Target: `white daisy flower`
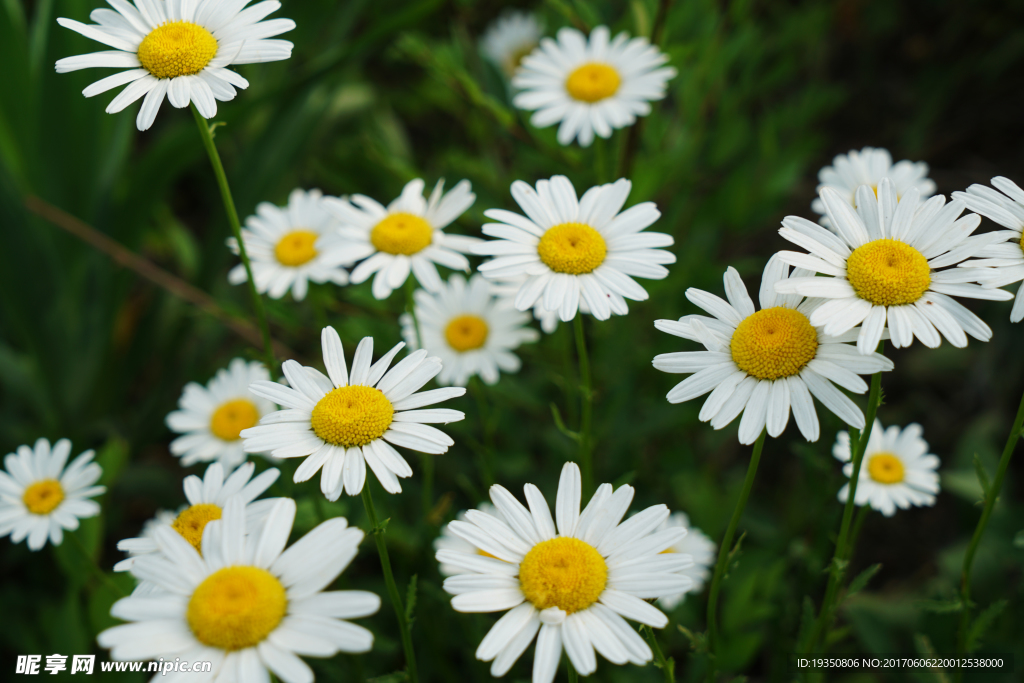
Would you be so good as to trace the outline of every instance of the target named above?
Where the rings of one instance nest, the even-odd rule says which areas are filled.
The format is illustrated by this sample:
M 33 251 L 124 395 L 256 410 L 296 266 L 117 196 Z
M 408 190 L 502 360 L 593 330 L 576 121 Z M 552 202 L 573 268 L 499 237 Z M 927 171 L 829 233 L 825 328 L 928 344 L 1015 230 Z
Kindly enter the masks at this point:
M 441 535 L 434 539 L 433 546 L 436 552 L 443 550 L 462 553 L 477 554 L 488 558 L 493 556 L 455 535 L 446 523 L 441 529 Z M 470 572 L 460 566 L 441 562 L 439 566 L 439 572 L 446 577 Z M 500 511 L 487 501 L 477 505 L 477 510 L 486 514 L 502 519 Z M 463 510 L 457 513 L 456 520 L 461 521 L 467 521 L 467 511 Z
M 434 294 L 419 289 L 414 293 L 415 317 L 404 313 L 400 318 L 403 336 L 411 350 L 418 349 L 416 322 L 424 346 L 440 358 L 443 368 L 437 379 L 439 384 L 465 386 L 473 375 L 479 375 L 486 384 L 496 384 L 500 372 L 517 373 L 522 363 L 513 352 L 520 344 L 537 341 L 540 333 L 527 326 L 530 316 L 515 309 L 508 300 L 495 298 L 486 279 L 477 274 L 467 282 L 461 275 L 455 274 Z
M 710 575 L 710 569 L 717 561 L 717 548 L 715 543 L 705 534 L 691 525 L 686 513 L 678 512 L 671 515 L 658 529 L 659 531 L 670 528 L 683 528 L 687 530 L 687 534 L 675 544 L 663 552 L 687 555 L 692 559 L 692 564 L 679 571 L 692 580 L 692 586 L 688 591 L 662 597 L 658 601 L 666 610 L 670 611 L 683 601 L 687 594 L 700 592 Z
M 327 375 L 289 359 L 281 366 L 290 387 L 267 381 L 253 383 L 252 392 L 286 407 L 263 418 L 258 426 L 242 431 L 246 452 L 265 452 L 280 458 L 305 457 L 293 476 L 296 483 L 308 480 L 322 467 L 321 490 L 329 500 L 338 500 L 343 489 L 351 496 L 361 493 L 368 464 L 386 491 L 396 494 L 402 490 L 397 477 L 411 477 L 412 469 L 393 445 L 429 454 L 444 454 L 455 441 L 428 423 L 450 423 L 464 419 L 463 412 L 442 408 L 417 409 L 466 394 L 463 387 L 449 387 L 421 392 L 417 391 L 442 371 L 442 361 L 423 350 L 413 352 L 388 371 L 391 362 L 405 343 L 399 343 L 372 365 L 373 339 L 365 336 L 357 347 L 349 373 L 340 339 L 333 327 L 323 328 L 322 345 Z
M 349 262 L 361 261 L 351 272 L 351 283 L 361 284 L 376 272 L 371 291 L 376 299 L 385 299 L 396 289 L 402 286 L 411 272 L 427 291 L 438 291 L 442 284 L 435 263 L 456 270 L 469 271 L 471 265 L 464 255 L 479 239 L 471 237 L 447 234 L 443 230 L 471 207 L 475 200 L 469 181 L 460 181 L 447 193 L 443 192 L 443 179 L 437 183 L 428 200 L 423 197 L 424 180 L 416 179 L 406 184 L 400 196 L 386 207 L 366 196 L 357 194 L 347 198 L 327 197 L 324 204 L 341 223 L 340 235 L 347 243 L 342 251 Z
M 339 224 L 325 209 L 325 203 L 321 191 L 296 189 L 291 192 L 287 207 L 278 207 L 265 201 L 257 206 L 257 215 L 246 218 L 246 226 L 241 232 L 250 261 L 257 291 L 274 299 L 281 299 L 290 289 L 295 300 L 302 301 L 307 293 L 309 280 L 315 283 L 332 283 L 343 286 L 349 283 L 348 274 L 343 267 L 352 263 L 345 252 L 345 242 L 338 233 Z M 229 283 L 237 285 L 246 282 L 247 274 L 243 264 L 238 264 L 229 273 Z M 233 237 L 227 239 L 228 247 L 238 255 L 238 243 Z
M 453 596 L 452 607 L 462 613 L 509 611 L 496 622 L 475 652 L 478 659 L 493 662 L 490 673 L 497 678 L 505 674 L 537 636 L 532 683 L 549 683 L 554 679 L 563 648 L 578 673 L 587 677 L 597 669 L 595 651 L 615 664 L 633 663 L 641 666 L 653 659 L 650 648 L 624 617 L 660 629 L 668 623 L 667 616 L 644 600 L 685 592 L 692 585 L 689 577 L 677 573 L 691 561 L 687 556 L 662 553 L 686 535 L 685 529 L 676 528 L 654 531 L 670 515 L 666 505 L 653 506 L 620 524 L 632 500 L 633 488 L 625 485 L 613 492 L 611 484 L 602 484 L 581 514 L 581 475 L 576 463 L 566 463 L 561 474 L 553 519 L 542 493 L 530 483 L 524 487 L 529 510 L 498 484 L 490 488 L 491 500 L 501 513 L 501 518 L 475 510 L 468 511 L 466 520 L 449 523 L 452 533 L 494 557 L 442 549 L 435 554 L 440 562 L 458 566 L 465 572 L 445 579 L 444 589 Z
M 669 403 L 685 402 L 711 392 L 698 416 L 717 430 L 725 427 L 743 412 L 739 427 L 739 443 L 752 445 L 766 427 L 769 435 L 776 438 L 786 429 L 791 409 L 799 430 L 809 442 L 819 438 L 819 425 L 812 396 L 852 427 L 863 428 L 865 420 L 860 408 L 835 385 L 856 393 L 865 393 L 869 387 L 859 376 L 892 370 L 894 363 L 877 353 L 864 356 L 847 343 L 856 340 L 856 332 L 832 337 L 812 324 L 815 308 L 821 302 L 777 293 L 777 283 L 800 277 L 807 271 L 793 270 L 776 255 L 770 259 L 763 274 L 759 294 L 761 310 L 757 312 L 737 271 L 730 267 L 723 278 L 728 302 L 713 294 L 693 288 L 686 290 L 687 299 L 714 317 L 691 315 L 675 320 L 659 320 L 654 323 L 658 330 L 701 343 L 707 350 L 656 355 L 652 365 L 663 372 L 693 374 L 668 392 Z
M 324 591 L 355 557 L 364 532 L 348 526 L 344 517 L 325 521 L 285 550 L 297 508 L 292 498 L 277 499 L 261 531 L 249 533 L 242 501 L 236 497 L 227 502 L 222 519 L 210 525 L 203 537 L 202 554 L 169 528 L 158 528 L 155 539 L 161 553 L 138 558 L 131 571 L 139 580 L 155 582 L 161 591 L 148 597 L 130 596 L 114 603 L 110 615 L 130 622 L 101 631 L 96 642 L 109 649 L 113 660 L 176 659 L 213 662 L 211 673 L 188 673 L 182 678 L 199 683 L 267 683 L 271 672 L 285 683 L 310 683 L 315 674 L 299 656 L 331 657 L 340 652 L 359 653 L 370 651 L 374 638 L 369 630 L 345 620 L 373 615 L 379 610 L 380 598 L 366 591 Z M 154 683 L 165 679 L 158 675 L 151 679 Z
M 78 528 L 80 519 L 96 516 L 100 511 L 100 504 L 90 499 L 105 492 L 105 486 L 93 486 L 103 473 L 100 466 L 92 461 L 95 454 L 93 450 L 84 451 L 65 468 L 71 449 L 71 442 L 67 439 L 58 440 L 52 447 L 47 439 L 39 438 L 33 448 L 26 445 L 19 446 L 16 453 L 7 454 L 4 461 L 5 471 L 0 471 L 0 538 L 10 535 L 12 542 L 16 544 L 27 538 L 29 550 L 37 551 L 44 547 L 47 541 L 56 546 L 62 543 L 64 530 L 73 531 Z
M 514 307 L 514 300 L 521 287 L 530 277 L 524 275 L 511 280 L 491 281 L 491 290 L 493 295 L 501 299 L 506 300 Z M 533 316 L 538 322 L 543 332 L 547 334 L 553 334 L 557 328 L 559 323 L 558 311 L 545 309 L 543 305 L 543 296 L 537 300 L 532 309 Z M 593 315 L 583 298 L 579 300 L 579 313 L 586 315 Z M 613 310 L 612 315 L 618 315 Z
M 981 258 L 960 264 L 965 267 L 980 267 L 984 269 L 979 281 L 985 288 L 998 288 L 1024 280 L 1024 190 L 1006 177 L 994 177 L 991 182 L 1000 191 L 978 184 L 971 185 L 966 192 L 953 192 L 953 198 L 964 202 L 968 208 L 1009 229 L 1001 232 L 1005 240 L 992 244 L 975 255 Z M 1024 317 L 1024 285 L 1018 289 L 1011 313 L 1011 322 L 1020 322 Z
M 560 122 L 557 138 L 560 144 L 569 145 L 575 137 L 584 148 L 592 143 L 595 134 L 608 139 L 614 130 L 632 125 L 638 116 L 646 116 L 651 112 L 650 102 L 663 99 L 666 94 L 667 82 L 677 74 L 675 68 L 663 66 L 669 57 L 642 37 L 630 38 L 624 31 L 611 40 L 607 26 L 598 26 L 588 37 L 574 28 L 561 28 L 557 34 L 557 41 L 546 37 L 541 39 L 539 47 L 524 58 L 512 81 L 513 86 L 522 91 L 512 100 L 515 107 L 534 112 L 530 122 L 540 129 Z
M 929 446 L 922 436 L 923 431 L 920 425 L 912 424 L 903 429 L 893 425 L 885 430 L 877 419 L 873 425 L 862 463 L 854 504 L 861 506 L 868 505 L 888 516 L 894 515 L 897 508 L 907 509 L 913 506 L 932 506 L 939 491 L 938 457 L 928 452 Z M 845 463 L 843 472 L 849 478 L 853 471 L 849 433 L 839 432 L 833 451 L 834 457 Z M 848 482 L 839 492 L 838 500 L 846 504 L 850 487 Z
M 597 320 L 606 320 L 613 314 L 624 315 L 629 311 L 625 299 L 644 301 L 649 295 L 633 278 L 663 279 L 669 273 L 663 264 L 675 263 L 675 255 L 659 248 L 675 243 L 669 234 L 641 232 L 656 221 L 661 215 L 653 202 L 643 202 L 620 212 L 631 189 L 631 182 L 623 178 L 614 183 L 590 188 L 578 201 L 573 185 L 565 176 L 556 176 L 538 181 L 536 190 L 523 181 L 513 182 L 510 192 L 527 216 L 500 209 L 489 209 L 484 215 L 498 222 L 483 225 L 482 232 L 498 239 L 480 243 L 474 249 L 474 254 L 495 256 L 478 270 L 489 279 L 502 281 L 526 276 L 514 300 L 517 310 L 527 311 L 540 300 L 546 310 L 557 310 L 561 321 L 573 321 L 583 301 Z
M 491 23 L 481 38 L 481 51 L 487 58 L 501 69 L 507 77 L 512 77 L 524 57 L 536 48 L 543 33 L 542 23 L 534 13 L 510 10 Z
M 862 185 L 868 185 L 875 193 L 883 178 L 888 178 L 893 185 L 899 198 L 916 188 L 921 199 L 927 199 L 936 192 L 936 184 L 927 177 L 929 168 L 925 162 L 913 162 L 906 160 L 893 164 L 889 151 L 883 148 L 864 147 L 861 151 L 852 150 L 846 155 L 836 155 L 831 166 L 826 166 L 819 171 L 819 184 L 815 190 L 819 193 L 827 187 L 833 190 L 851 206 L 856 207 L 856 191 Z M 817 198 L 812 203 L 812 209 L 821 216 L 818 221 L 828 228 L 831 224 L 826 214 L 826 208 L 821 199 Z
M 60 59 L 56 64 L 56 72 L 64 73 L 92 67 L 125 69 L 89 85 L 82 93 L 88 98 L 128 83 L 106 108 L 107 113 L 117 113 L 145 95 L 137 120 L 138 130 L 147 130 L 152 124 L 165 96 L 175 108 L 184 108 L 193 103 L 202 116 L 208 119 L 217 115 L 217 101 L 231 101 L 237 90 L 248 88 L 248 81 L 226 66 L 283 60 L 290 57 L 293 45 L 289 41 L 268 39 L 296 28 L 291 19 L 262 20 L 281 6 L 277 0 L 267 0 L 244 10 L 251 0 L 135 0 L 134 5 L 125 0 L 107 0 L 113 9 L 95 9 L 89 16 L 96 24 L 86 24 L 62 17 L 57 20 L 60 25 L 116 49 Z
M 248 362 L 236 357 L 226 369 L 220 369 L 205 387 L 194 382 L 186 385 L 178 403 L 179 409 L 168 414 L 166 420 L 168 428 L 181 435 L 170 444 L 170 453 L 181 458 L 181 465 L 187 467 L 200 462 L 220 462 L 229 471 L 244 461 L 246 457 L 239 434 L 244 429 L 255 426 L 263 416 L 277 409 L 273 403 L 250 393 L 249 384 L 261 380 L 269 380 L 270 374 L 260 362 Z
M 948 202 L 939 194 L 920 204 L 916 188 L 898 199 L 893 182 L 883 178 L 876 192 L 863 184 L 857 191 L 856 210 L 829 187 L 820 193 L 836 234 L 800 217 L 787 217 L 779 234 L 811 253 L 783 251 L 777 255 L 785 262 L 829 277 L 794 277 L 776 284 L 780 293 L 827 299 L 811 315 L 811 325 L 824 327 L 825 335 L 844 335 L 861 324 L 856 345 L 862 354 L 872 353 L 887 330 L 896 348 L 909 346 L 916 337 L 929 348 L 941 345 L 940 334 L 957 347 L 967 346 L 967 334 L 984 342 L 991 338 L 991 328 L 951 296 L 1007 301 L 1013 295 L 999 289 L 986 289 L 975 283 L 979 275 L 976 269 L 949 268 L 973 256 L 1004 237 L 1000 232 L 971 236 L 980 223 L 980 217 L 973 213 L 960 217 L 966 204 L 958 199 Z

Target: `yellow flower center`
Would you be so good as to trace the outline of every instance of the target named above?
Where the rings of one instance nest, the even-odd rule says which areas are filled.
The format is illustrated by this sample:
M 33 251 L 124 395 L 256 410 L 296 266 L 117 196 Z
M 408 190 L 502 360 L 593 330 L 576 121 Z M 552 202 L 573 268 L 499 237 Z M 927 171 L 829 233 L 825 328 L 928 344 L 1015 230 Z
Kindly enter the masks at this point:
M 370 237 L 372 244 L 378 251 L 396 255 L 411 255 L 417 253 L 431 244 L 433 230 L 431 225 L 424 218 L 408 213 L 401 212 L 388 215 L 372 229 Z
M 907 244 L 894 239 L 879 239 L 858 247 L 847 259 L 847 277 L 857 296 L 875 305 L 890 306 L 911 304 L 919 300 L 928 289 L 931 283 L 929 264 L 921 252 Z
M 565 84 L 566 89 L 569 95 L 577 100 L 593 103 L 610 97 L 618 91 L 621 84 L 621 78 L 616 69 L 609 65 L 595 62 L 586 64 L 575 69 L 568 77 Z
M 868 463 L 868 472 L 870 477 L 875 481 L 884 484 L 894 484 L 904 481 L 905 471 L 901 460 L 892 453 L 885 452 L 881 452 L 872 456 Z
M 207 577 L 194 591 L 188 605 L 187 620 L 190 628 L 197 640 L 208 646 L 229 651 L 235 651 L 256 646 L 276 628 L 286 614 L 288 601 L 285 590 L 280 581 L 266 570 L 251 566 L 234 566 L 221 569 Z
M 315 434 L 324 441 L 335 445 L 347 447 L 363 446 L 381 437 L 393 421 L 394 409 L 391 403 L 380 390 L 372 387 L 355 385 L 335 389 L 319 400 L 312 412 L 311 422 Z
M 553 271 L 561 273 L 578 274 L 590 273 L 603 263 L 607 254 L 607 245 L 601 234 L 591 226 L 582 223 L 570 222 L 556 225 L 548 229 L 539 241 L 537 249 L 540 260 Z
M 210 420 L 210 429 L 214 436 L 225 441 L 234 441 L 239 439 L 240 431 L 254 426 L 258 423 L 260 416 L 257 408 L 252 401 L 245 399 L 235 399 L 224 403 L 215 410 Z
M 1022 236 L 1019 245 L 1021 248 L 1022 252 L 1024 252 L 1024 233 L 1022 233 Z
M 738 367 L 749 375 L 762 380 L 774 380 L 796 375 L 815 357 L 818 346 L 817 333 L 805 315 L 795 310 L 783 307 L 773 307 L 756 312 L 742 321 L 733 334 L 730 345 L 731 355 Z
M 275 257 L 282 265 L 290 267 L 297 267 L 308 262 L 317 256 L 315 244 L 321 234 L 307 230 L 295 230 L 284 235 L 275 246 Z
M 172 524 L 172 528 L 190 543 L 200 554 L 204 528 L 209 522 L 221 519 L 223 510 L 217 505 L 204 503 L 191 506 L 182 511 Z
M 478 316 L 467 314 L 452 319 L 448 324 L 445 330 L 445 336 L 449 345 L 458 352 L 464 352 L 480 348 L 485 344 L 489 331 L 486 321 Z
M 526 598 L 539 610 L 557 607 L 569 614 L 585 609 L 597 601 L 605 588 L 607 577 L 607 567 L 604 560 L 594 547 L 578 539 L 567 537 L 559 537 L 538 543 L 527 554 L 520 565 L 519 574 L 521 589 Z
M 61 484 L 56 479 L 44 479 L 36 482 L 27 487 L 23 494 L 22 499 L 29 512 L 36 515 L 46 515 L 53 511 L 64 499 L 65 495 Z
M 218 42 L 209 31 L 195 23 L 184 21 L 165 22 L 151 31 L 138 46 L 137 55 L 142 66 L 157 78 L 164 79 L 199 74 L 217 54 Z

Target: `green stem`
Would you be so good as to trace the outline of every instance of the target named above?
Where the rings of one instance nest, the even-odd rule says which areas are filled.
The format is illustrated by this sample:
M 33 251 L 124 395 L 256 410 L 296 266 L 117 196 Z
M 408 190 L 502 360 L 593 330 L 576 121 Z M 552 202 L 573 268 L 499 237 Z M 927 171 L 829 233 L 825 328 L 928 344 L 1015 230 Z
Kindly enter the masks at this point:
M 567 658 L 568 681 L 571 683 L 578 683 L 578 675 L 572 663 Z
M 468 383 L 470 392 L 476 400 L 478 413 L 478 420 L 483 429 L 482 439 L 479 443 L 479 456 L 481 463 L 481 471 L 484 482 L 484 487 L 486 491 L 496 482 L 493 461 L 493 429 L 491 425 L 491 414 L 483 384 L 478 376 L 472 376 Z
M 597 183 L 598 185 L 610 182 L 609 173 L 609 154 L 608 149 L 609 141 L 599 137 L 596 137 L 593 143 L 593 160 Z
M 709 660 L 707 680 L 712 683 L 716 680 L 716 648 L 718 644 L 717 621 L 717 605 L 721 582 L 726 571 L 734 536 L 751 491 L 767 434 L 766 430 L 763 430 L 755 443 L 742 488 L 724 537 L 719 547 L 718 557 L 710 588 L 707 611 L 708 645 Z
M 415 657 L 409 626 L 406 617 L 404 604 L 395 582 L 384 537 L 385 528 L 379 527 L 369 487 L 368 482 L 362 488 L 362 498 L 368 519 L 371 526 L 371 532 L 374 536 L 378 550 L 389 596 L 397 618 L 406 659 L 407 672 L 410 683 L 417 683 L 417 673 Z
M 121 598 L 127 597 L 127 595 L 99 565 L 95 558 L 85 547 L 78 535 L 74 533 L 68 533 L 64 536 L 72 540 L 72 544 L 86 560 L 91 570 L 102 583 L 116 595 Z
M 872 509 L 869 504 L 860 507 L 853 525 L 853 529 L 850 536 L 846 559 L 848 562 L 852 559 L 861 530 L 866 519 L 869 515 Z
M 231 229 L 239 249 L 239 255 L 247 275 L 247 283 L 263 342 L 267 366 L 271 373 L 275 372 L 276 366 L 270 332 L 262 299 L 256 289 L 250 260 L 241 233 L 241 227 L 238 215 L 223 166 L 215 145 L 210 126 L 193 104 L 192 109 L 202 140 L 210 159 Z
M 421 330 L 415 308 L 415 300 L 414 293 L 416 289 L 416 282 L 411 273 L 407 278 L 405 283 L 406 299 L 406 310 L 412 319 L 414 326 L 416 338 L 416 345 L 417 349 L 423 349 Z
M 585 336 L 582 313 L 578 312 L 574 320 L 574 325 L 581 385 L 581 418 L 579 434 L 579 454 L 584 498 L 593 491 L 592 441 L 591 430 L 593 406 L 593 396 L 591 371 Z
M 656 635 L 650 626 L 644 625 L 640 629 L 648 641 L 654 653 L 656 659 L 663 672 L 665 683 L 675 683 L 674 665 L 674 661 L 666 658 L 658 642 Z

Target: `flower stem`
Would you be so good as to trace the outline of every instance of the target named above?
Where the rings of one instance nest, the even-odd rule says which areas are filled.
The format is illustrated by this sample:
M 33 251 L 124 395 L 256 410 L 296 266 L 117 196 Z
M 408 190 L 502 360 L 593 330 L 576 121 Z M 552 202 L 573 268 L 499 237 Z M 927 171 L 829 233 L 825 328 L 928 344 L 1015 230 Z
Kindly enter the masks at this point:
M 577 313 L 574 322 L 581 386 L 581 419 L 579 433 L 579 455 L 584 497 L 593 491 L 593 474 L 591 429 L 593 405 L 593 397 L 591 371 L 585 336 L 582 313 Z
M 71 538 L 72 544 L 86 560 L 91 570 L 104 585 L 116 595 L 121 598 L 128 596 L 99 565 L 95 557 L 87 550 L 82 541 L 76 533 L 68 533 L 64 536 Z
M 732 551 L 733 539 L 741 517 L 751 491 L 767 434 L 763 429 L 761 434 L 755 442 L 742 489 L 723 539 L 719 547 L 718 557 L 710 589 L 707 609 L 708 645 L 709 660 L 707 680 L 712 683 L 716 680 L 716 648 L 718 644 L 717 621 L 717 605 L 721 582 L 726 571 L 728 561 Z
M 238 245 L 239 255 L 247 275 L 247 283 L 262 339 L 267 368 L 272 373 L 276 370 L 276 365 L 270 333 L 263 302 L 255 286 L 251 264 L 241 233 L 241 227 L 238 215 L 223 166 L 215 145 L 210 126 L 193 104 L 191 108 L 198 126 L 202 140 L 210 159 L 233 235 Z
M 485 490 L 489 489 L 496 482 L 495 475 L 493 457 L 494 450 L 493 446 L 494 438 L 491 411 L 487 401 L 486 388 L 478 376 L 474 376 L 469 379 L 468 386 L 469 391 L 475 398 L 477 405 L 479 423 L 483 430 L 478 446 L 478 453 L 481 463 L 481 472 Z
M 416 288 L 416 283 L 411 273 L 405 282 L 406 300 L 406 309 L 413 322 L 415 331 L 417 348 L 422 350 L 423 346 L 420 325 L 416 314 L 414 293 Z
M 663 673 L 665 683 L 675 683 L 674 665 L 674 661 L 666 658 L 662 650 L 652 627 L 645 625 L 640 629 L 648 641 L 653 651 L 659 666 Z
M 578 675 L 571 661 L 567 661 L 568 679 L 569 683 L 578 683 Z
M 379 526 L 369 487 L 368 482 L 362 488 L 362 498 L 369 522 L 371 526 L 371 532 L 374 536 L 378 550 L 389 596 L 397 618 L 406 659 L 407 672 L 410 683 L 417 683 L 417 673 L 415 657 L 410 631 L 403 602 L 394 579 L 384 536 L 385 528 Z

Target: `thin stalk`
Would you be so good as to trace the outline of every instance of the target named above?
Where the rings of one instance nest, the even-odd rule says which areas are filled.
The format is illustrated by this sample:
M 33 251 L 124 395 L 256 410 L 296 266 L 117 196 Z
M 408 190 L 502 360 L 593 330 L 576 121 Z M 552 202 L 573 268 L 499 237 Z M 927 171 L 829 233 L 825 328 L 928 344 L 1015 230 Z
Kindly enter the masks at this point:
M 423 473 L 422 482 L 422 505 L 424 518 L 429 520 L 433 511 L 433 490 L 435 463 L 435 456 L 431 454 L 422 454 Z
M 485 490 L 489 488 L 496 482 L 493 458 L 493 436 L 492 415 L 487 399 L 485 388 L 478 376 L 472 376 L 468 383 L 469 390 L 476 400 L 478 415 L 478 421 L 483 429 L 482 439 L 479 443 L 479 455 Z
M 665 683 L 675 683 L 674 662 L 667 659 L 664 654 L 657 639 L 656 635 L 650 626 L 644 625 L 640 629 L 648 641 L 654 653 L 656 659 L 663 673 Z
M 405 283 L 406 303 L 406 309 L 413 322 L 415 331 L 417 348 L 423 348 L 421 330 L 415 308 L 415 299 L 414 294 L 416 287 L 416 282 L 411 274 L 407 278 Z
M 593 490 L 592 440 L 591 432 L 593 405 L 593 397 L 591 371 L 585 336 L 582 314 L 577 312 L 574 323 L 581 387 L 581 419 L 579 433 L 579 455 L 584 496 L 589 495 Z
M 846 559 L 848 562 L 852 559 L 861 530 L 866 519 L 869 515 L 872 509 L 869 504 L 860 507 L 853 525 L 853 529 L 851 533 Z
M 64 537 L 71 538 L 72 544 L 86 560 L 91 570 L 102 583 L 116 595 L 122 599 L 128 595 L 111 578 L 99 565 L 95 558 L 85 547 L 78 535 L 74 533 L 67 533 Z
M 568 679 L 569 683 L 578 683 L 578 675 L 571 661 L 567 661 Z
M 727 567 L 728 559 L 732 551 L 732 545 L 734 536 L 751 491 L 767 434 L 764 429 L 755 443 L 742 488 L 724 537 L 719 547 L 718 557 L 709 593 L 707 612 L 708 642 L 709 663 L 707 679 L 709 683 L 714 683 L 716 679 L 716 648 L 718 644 L 717 621 L 717 605 L 721 582 Z

